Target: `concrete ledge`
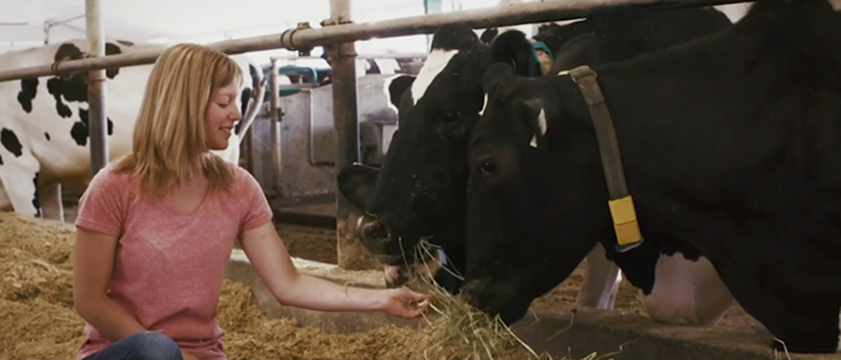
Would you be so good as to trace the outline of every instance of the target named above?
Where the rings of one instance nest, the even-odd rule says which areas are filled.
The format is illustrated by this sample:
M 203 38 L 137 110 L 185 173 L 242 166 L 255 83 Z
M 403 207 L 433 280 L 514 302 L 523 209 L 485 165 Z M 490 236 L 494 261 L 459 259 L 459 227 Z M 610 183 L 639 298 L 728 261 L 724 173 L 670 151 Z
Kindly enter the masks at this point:
M 406 320 L 381 313 L 333 312 L 322 312 L 281 305 L 270 292 L 256 273 L 242 250 L 234 249 L 227 270 L 226 277 L 249 286 L 254 292 L 257 302 L 269 317 L 283 317 L 294 318 L 303 326 L 312 326 L 321 328 L 328 332 L 345 333 L 368 331 L 389 324 L 404 326 L 421 326 L 423 320 Z M 385 288 L 385 283 L 383 271 L 349 271 L 338 268 L 336 264 L 327 264 L 293 257 L 293 262 L 301 273 L 317 276 L 341 284 L 372 288 Z
M 512 330 L 525 342 L 537 352 L 549 352 L 556 360 L 567 356 L 573 359 L 580 359 L 595 351 L 599 357 L 621 360 L 653 360 L 664 359 L 699 360 L 703 359 L 728 360 L 787 359 L 785 354 L 775 355 L 771 347 L 772 337 L 766 334 L 757 334 L 747 328 L 743 332 L 729 331 L 718 327 L 698 328 L 658 324 L 641 315 L 589 309 L 576 309 L 572 306 L 566 306 L 549 313 L 536 313 L 537 318 L 530 315 L 512 326 Z M 241 250 L 234 250 L 226 277 L 250 286 L 254 291 L 258 302 L 268 316 L 296 318 L 302 326 L 317 326 L 327 331 L 344 333 L 365 331 L 388 324 L 418 327 L 423 325 L 423 320 L 405 320 L 379 313 L 320 312 L 279 305 L 263 284 Z M 383 271 L 345 271 L 332 264 L 327 264 L 295 258 L 294 262 L 301 272 L 324 278 L 338 283 L 377 288 L 384 287 Z M 814 359 L 841 360 L 841 354 L 827 355 L 791 355 L 790 359 L 801 360 Z

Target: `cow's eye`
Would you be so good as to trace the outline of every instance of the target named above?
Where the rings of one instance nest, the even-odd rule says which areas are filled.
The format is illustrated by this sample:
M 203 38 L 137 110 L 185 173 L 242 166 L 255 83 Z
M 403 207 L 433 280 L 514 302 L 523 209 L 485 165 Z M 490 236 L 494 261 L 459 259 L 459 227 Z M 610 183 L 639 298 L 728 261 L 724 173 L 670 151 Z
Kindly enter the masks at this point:
M 486 175 L 492 175 L 495 171 L 497 167 L 495 160 L 491 159 L 484 159 L 479 162 L 479 168 L 482 173 Z
M 451 123 L 457 121 L 460 117 L 460 113 L 458 112 L 450 112 L 445 115 L 444 120 L 445 123 Z

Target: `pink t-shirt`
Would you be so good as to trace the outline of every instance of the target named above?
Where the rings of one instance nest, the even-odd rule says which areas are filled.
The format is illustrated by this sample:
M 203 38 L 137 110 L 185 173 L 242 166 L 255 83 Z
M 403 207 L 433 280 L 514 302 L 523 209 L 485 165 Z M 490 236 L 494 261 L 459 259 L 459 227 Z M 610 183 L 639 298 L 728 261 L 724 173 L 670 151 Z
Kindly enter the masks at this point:
M 194 213 L 184 213 L 167 204 L 135 191 L 130 174 L 111 173 L 113 162 L 96 174 L 80 200 L 75 225 L 119 237 L 108 295 L 137 319 L 142 326 L 151 331 L 160 331 L 174 339 L 183 349 L 187 349 L 202 359 L 226 359 L 222 345 L 223 330 L 217 324 L 216 310 L 228 261 L 235 242 L 241 232 L 261 226 L 272 220 L 272 211 L 258 182 L 244 169 L 237 167 L 232 193 L 220 192 L 209 194 Z M 111 342 L 87 322 L 85 328 L 87 339 L 81 346 L 76 358 L 81 359 L 101 351 Z

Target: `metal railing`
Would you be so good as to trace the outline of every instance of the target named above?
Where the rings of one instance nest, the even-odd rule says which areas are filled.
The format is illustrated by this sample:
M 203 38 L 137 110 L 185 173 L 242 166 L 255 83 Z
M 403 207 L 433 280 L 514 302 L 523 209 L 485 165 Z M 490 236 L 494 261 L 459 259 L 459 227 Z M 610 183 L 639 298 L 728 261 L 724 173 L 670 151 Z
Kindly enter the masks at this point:
M 474 28 L 483 28 L 493 26 L 507 26 L 581 18 L 593 14 L 612 13 L 622 11 L 651 10 L 662 10 L 749 2 L 745 0 L 566 0 L 556 1 L 523 3 L 509 6 L 484 9 L 465 10 L 447 13 L 439 13 L 357 24 L 344 24 L 314 28 L 292 28 L 279 33 L 217 42 L 208 45 L 228 54 L 238 54 L 247 52 L 280 49 L 296 50 L 318 46 L 372 39 L 434 33 L 438 27 L 449 24 L 463 23 Z M 0 72 L 0 81 L 5 81 L 73 72 L 91 71 L 111 67 L 122 67 L 154 63 L 165 47 L 160 47 L 101 57 L 61 62 L 55 65 L 46 64 Z

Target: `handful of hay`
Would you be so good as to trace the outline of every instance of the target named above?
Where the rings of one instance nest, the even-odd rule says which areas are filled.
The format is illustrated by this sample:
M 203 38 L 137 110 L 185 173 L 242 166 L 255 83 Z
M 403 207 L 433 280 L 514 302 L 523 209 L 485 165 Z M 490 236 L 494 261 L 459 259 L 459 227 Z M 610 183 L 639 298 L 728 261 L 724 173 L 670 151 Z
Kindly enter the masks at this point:
M 548 353 L 538 354 L 522 340 L 496 316 L 492 317 L 467 303 L 462 297 L 451 294 L 437 284 L 428 272 L 411 273 L 408 286 L 433 295 L 429 305 L 432 312 L 427 319 L 427 325 L 419 330 L 413 338 L 406 341 L 407 351 L 403 353 L 414 359 L 440 359 L 444 360 L 459 359 L 474 360 L 483 359 L 500 360 L 511 359 L 522 360 L 526 359 L 551 360 L 552 358 Z M 419 259 L 432 259 L 429 242 L 422 241 L 415 250 Z M 424 260 L 424 266 L 431 266 Z M 443 268 L 438 271 L 450 271 Z

